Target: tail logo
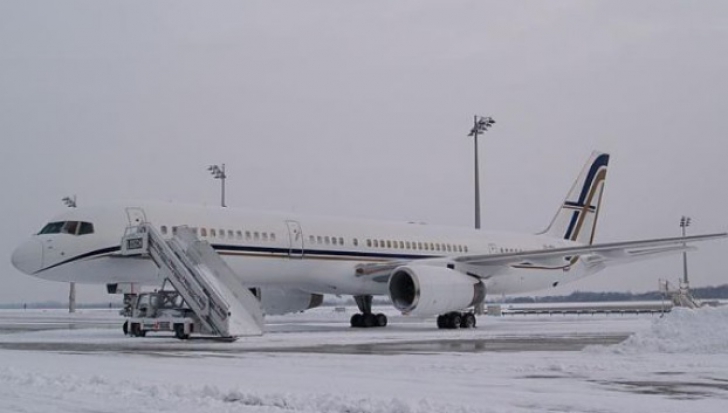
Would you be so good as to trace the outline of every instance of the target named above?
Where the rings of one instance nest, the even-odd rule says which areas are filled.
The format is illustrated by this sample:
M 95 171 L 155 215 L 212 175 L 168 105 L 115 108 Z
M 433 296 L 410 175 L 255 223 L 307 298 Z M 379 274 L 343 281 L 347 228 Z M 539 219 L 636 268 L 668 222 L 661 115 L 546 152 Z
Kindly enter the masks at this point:
M 589 243 L 591 244 L 593 240 L 598 213 L 599 206 L 601 202 L 603 184 L 606 178 L 607 168 L 609 158 L 609 154 L 602 154 L 594 160 L 584 181 L 578 199 L 575 201 L 567 199 L 563 205 L 563 209 L 573 211 L 567 230 L 563 238 L 574 241 L 577 240 L 583 228 L 584 222 L 589 214 L 596 214 L 592 225 Z

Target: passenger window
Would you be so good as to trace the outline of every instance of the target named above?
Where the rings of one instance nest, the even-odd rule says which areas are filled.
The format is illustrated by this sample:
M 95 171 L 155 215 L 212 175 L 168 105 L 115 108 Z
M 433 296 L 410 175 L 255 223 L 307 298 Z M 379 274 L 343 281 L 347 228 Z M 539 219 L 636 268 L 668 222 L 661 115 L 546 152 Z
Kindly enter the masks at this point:
M 353 239 L 353 244 L 354 246 L 358 246 L 358 239 L 356 238 Z
M 464 246 L 464 252 L 468 253 L 466 252 L 468 252 L 468 247 L 466 246 Z
M 325 244 L 328 245 L 330 244 L 330 238 L 329 236 L 325 236 L 324 239 Z
M 234 236 L 234 232 L 232 230 L 228 230 L 228 238 L 232 239 Z
M 214 229 L 210 229 L 210 235 L 211 237 L 215 237 L 216 235 L 216 230 Z
M 192 232 L 196 235 L 198 234 L 198 229 L 197 227 L 193 227 L 192 229 L 191 227 Z
M 78 232 L 79 235 L 91 234 L 94 233 L 94 229 L 93 224 L 92 224 L 88 222 L 81 222 L 80 224 L 80 228 Z
M 344 239 L 341 237 L 339 237 L 339 245 L 342 245 L 343 247 L 344 243 Z
M 268 241 L 268 234 L 264 232 L 263 234 L 262 232 L 262 240 L 264 241 Z
M 410 249 L 411 245 L 409 241 L 406 241 L 405 244 L 406 249 Z
M 260 237 L 260 236 L 259 232 L 254 232 L 253 235 L 255 241 L 259 241 Z
M 420 250 L 422 249 L 422 244 L 421 242 L 417 242 L 417 249 Z
M 240 240 L 243 238 L 242 231 L 238 230 L 236 232 L 236 237 L 239 241 Z
M 168 230 L 167 226 L 162 225 L 160 229 L 162 234 L 165 235 L 167 234 Z
M 270 241 L 275 241 L 276 239 L 275 233 L 271 233 L 270 236 Z
M 377 248 L 379 247 L 378 239 L 377 241 L 376 238 L 373 242 L 374 247 Z
M 315 237 L 311 235 L 309 238 L 309 242 L 312 244 L 315 244 Z
M 200 233 L 202 237 L 206 237 L 207 235 L 207 229 L 205 228 L 200 228 Z
M 322 244 L 323 242 L 322 238 L 321 236 L 317 236 L 317 242 L 318 244 Z
M 367 239 L 366 242 L 367 247 L 371 247 L 372 246 L 371 239 Z
M 225 230 L 223 229 L 219 229 L 218 234 L 219 237 L 221 238 L 225 238 Z
M 391 241 L 389 240 L 386 241 L 386 246 L 387 248 L 391 248 Z
M 251 238 L 251 233 L 250 231 L 246 231 L 245 234 L 246 240 L 251 240 L 252 236 Z
M 337 245 L 338 241 L 336 237 L 332 237 L 332 243 L 333 245 Z

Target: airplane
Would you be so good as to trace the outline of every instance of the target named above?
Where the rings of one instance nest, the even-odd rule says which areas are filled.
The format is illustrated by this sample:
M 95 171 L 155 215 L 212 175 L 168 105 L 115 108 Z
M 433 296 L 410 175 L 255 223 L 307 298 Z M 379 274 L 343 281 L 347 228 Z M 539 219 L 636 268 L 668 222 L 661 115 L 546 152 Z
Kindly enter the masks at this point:
M 361 312 L 351 316 L 351 327 L 381 327 L 387 324 L 386 315 L 372 313 L 372 296 L 389 296 L 393 306 L 404 314 L 426 317 L 436 316 L 439 328 L 475 327 L 474 313 L 467 310 L 483 303 L 486 294 L 504 295 L 548 289 L 589 276 L 609 266 L 694 249 L 692 243 L 727 237 L 726 232 L 692 236 L 605 243 L 593 243 L 600 210 L 610 156 L 605 153 L 593 152 L 548 226 L 543 232 L 532 235 L 430 225 L 252 211 L 245 209 L 149 202 L 75 208 L 54 218 L 12 253 L 12 264 L 23 273 L 48 280 L 79 283 L 159 285 L 158 269 L 151 259 L 122 257 L 120 253 L 120 241 L 126 230 L 143 222 L 150 223 L 165 237 L 172 237 L 179 226 L 187 226 L 202 240 L 207 241 L 226 262 L 246 287 L 260 289 L 259 299 L 266 314 L 279 314 L 306 310 L 321 304 L 324 294 L 353 295 Z

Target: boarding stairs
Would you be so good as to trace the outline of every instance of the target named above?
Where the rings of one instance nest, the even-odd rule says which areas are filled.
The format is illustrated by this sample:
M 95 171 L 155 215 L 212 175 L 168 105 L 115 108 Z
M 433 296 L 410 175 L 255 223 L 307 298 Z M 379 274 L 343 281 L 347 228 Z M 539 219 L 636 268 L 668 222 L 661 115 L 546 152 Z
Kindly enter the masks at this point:
M 263 315 L 259 301 L 247 288 L 242 285 L 235 274 L 211 246 L 205 241 L 199 240 L 193 231 L 187 227 L 176 227 L 170 239 L 166 239 L 148 222 L 128 229 L 122 240 L 121 255 L 148 255 L 160 269 L 160 278 L 168 280 L 199 319 L 203 332 L 228 339 L 233 339 L 244 336 L 263 335 Z
M 694 309 L 700 307 L 700 304 L 691 293 L 688 283 L 681 281 L 678 288 L 674 288 L 670 282 L 666 280 L 660 280 L 660 290 L 664 295 L 670 299 L 674 307 L 681 307 Z

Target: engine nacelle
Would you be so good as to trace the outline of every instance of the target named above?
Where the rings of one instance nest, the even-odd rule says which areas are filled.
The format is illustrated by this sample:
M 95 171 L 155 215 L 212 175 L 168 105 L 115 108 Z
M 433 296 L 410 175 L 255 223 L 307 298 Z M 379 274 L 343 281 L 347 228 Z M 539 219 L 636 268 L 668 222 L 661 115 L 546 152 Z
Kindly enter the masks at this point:
M 259 290 L 257 295 L 260 299 L 263 310 L 267 315 L 279 315 L 307 310 L 321 305 L 323 301 L 323 295 L 310 293 L 295 289 L 286 289 L 271 287 L 264 287 Z
M 404 314 L 427 316 L 442 314 L 452 311 L 458 311 L 483 302 L 485 295 L 485 287 L 481 280 L 447 268 L 422 265 L 418 266 L 402 266 L 394 270 L 389 280 L 389 294 L 394 306 Z

